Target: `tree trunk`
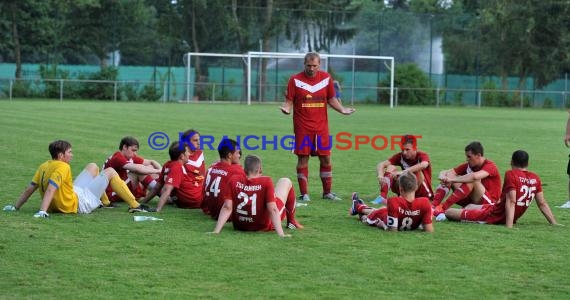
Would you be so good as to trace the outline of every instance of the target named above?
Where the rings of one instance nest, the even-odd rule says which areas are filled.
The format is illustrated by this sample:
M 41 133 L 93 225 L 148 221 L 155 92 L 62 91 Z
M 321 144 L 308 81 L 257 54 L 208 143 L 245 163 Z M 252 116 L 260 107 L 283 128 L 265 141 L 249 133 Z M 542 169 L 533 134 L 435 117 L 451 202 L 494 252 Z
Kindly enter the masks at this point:
M 244 36 L 241 31 L 240 29 L 240 25 L 239 18 L 237 14 L 237 0 L 232 0 L 232 16 L 234 20 L 235 24 L 238 29 L 236 31 L 238 43 L 238 48 L 239 46 L 240 53 L 244 53 L 247 49 L 245 49 L 246 47 L 246 43 L 244 40 Z M 245 99 L 247 102 L 246 96 L 247 98 L 247 87 L 249 83 L 247 81 L 247 66 L 244 65 L 242 69 L 243 71 L 243 77 L 244 79 L 243 84 L 242 95 L 242 99 Z
M 17 6 L 16 1 L 12 1 L 10 6 L 11 10 L 12 32 L 12 36 L 14 44 L 14 53 L 16 66 L 15 75 L 15 79 L 22 79 L 22 70 L 21 51 L 20 38 L 18 33 L 17 18 L 17 10 L 18 10 Z
M 190 25 L 190 29 L 192 32 L 192 42 L 193 52 L 200 52 L 200 47 L 198 44 L 198 40 L 196 30 L 196 1 L 192 1 L 192 19 Z M 194 62 L 195 74 L 194 79 L 194 83 L 199 83 L 203 82 L 202 69 L 200 66 L 200 56 L 196 56 L 193 58 Z M 201 84 L 197 85 L 194 85 L 195 94 L 200 94 L 203 88 L 200 88 Z M 190 80 L 190 78 L 187 79 Z
M 271 34 L 270 35 L 272 21 L 273 7 L 273 0 L 267 0 L 266 7 L 266 11 L 264 29 L 262 45 L 262 51 L 268 52 L 270 46 L 270 42 Z M 261 64 L 261 70 L 259 83 L 260 85 L 260 89 L 259 101 L 265 100 L 265 96 L 267 77 L 267 69 L 268 59 L 262 57 Z

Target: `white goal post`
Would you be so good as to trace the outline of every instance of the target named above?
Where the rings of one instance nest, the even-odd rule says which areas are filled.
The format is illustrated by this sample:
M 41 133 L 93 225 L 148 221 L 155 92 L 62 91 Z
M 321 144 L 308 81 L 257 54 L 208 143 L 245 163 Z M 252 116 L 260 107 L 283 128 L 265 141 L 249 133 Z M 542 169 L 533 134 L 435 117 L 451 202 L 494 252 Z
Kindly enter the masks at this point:
M 190 52 L 185 54 L 183 59 L 186 67 L 186 101 L 190 102 L 190 94 L 192 83 L 191 68 L 192 56 L 226 57 L 241 58 L 245 61 L 247 68 L 247 104 L 250 105 L 252 96 L 252 58 L 304 58 L 305 53 L 292 53 L 270 52 L 259 52 L 251 51 L 246 54 L 203 53 L 197 52 Z M 389 61 L 389 66 L 385 66 L 390 69 L 390 86 L 389 90 L 390 100 L 390 108 L 394 108 L 394 57 L 388 56 L 373 56 L 351 55 L 329 54 L 318 54 L 325 61 L 324 70 L 328 70 L 328 64 L 327 62 L 329 58 L 337 58 L 352 59 L 352 72 L 353 76 L 352 85 L 353 92 L 355 87 L 354 79 L 355 67 L 354 59 L 385 60 Z

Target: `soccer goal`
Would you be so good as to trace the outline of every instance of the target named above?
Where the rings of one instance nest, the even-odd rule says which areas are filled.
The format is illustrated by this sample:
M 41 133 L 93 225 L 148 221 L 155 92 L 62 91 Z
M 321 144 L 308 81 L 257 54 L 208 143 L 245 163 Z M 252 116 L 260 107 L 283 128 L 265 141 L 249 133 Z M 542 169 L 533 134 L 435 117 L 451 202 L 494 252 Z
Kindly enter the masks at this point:
M 251 52 L 244 54 L 200 53 L 193 52 L 184 54 L 184 62 L 186 69 L 186 101 L 195 100 L 207 100 L 214 101 L 219 100 L 221 95 L 227 96 L 233 94 L 227 90 L 233 90 L 234 99 L 245 99 L 248 105 L 254 102 L 278 102 L 283 101 L 288 77 L 303 70 L 304 53 L 258 52 Z M 321 69 L 328 71 L 342 85 L 342 98 L 345 103 L 365 102 L 378 103 L 389 103 L 391 108 L 394 107 L 394 58 L 386 56 L 372 56 L 329 54 L 321 54 Z M 202 70 L 206 68 L 209 75 L 207 80 L 196 80 L 193 71 L 196 67 L 195 61 L 199 59 Z M 197 90 L 203 90 L 206 85 L 207 93 L 211 98 L 207 99 L 197 98 Z M 233 69 L 234 75 L 230 74 Z

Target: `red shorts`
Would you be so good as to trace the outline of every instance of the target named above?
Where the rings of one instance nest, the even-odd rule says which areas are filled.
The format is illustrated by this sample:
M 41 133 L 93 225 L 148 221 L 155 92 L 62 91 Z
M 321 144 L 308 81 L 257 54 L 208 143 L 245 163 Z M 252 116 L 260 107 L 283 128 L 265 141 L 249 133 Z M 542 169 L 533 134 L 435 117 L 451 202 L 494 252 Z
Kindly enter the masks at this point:
M 388 217 L 387 211 L 387 207 L 383 207 L 375 210 L 367 216 L 366 222 L 371 226 L 377 226 L 377 222 L 378 224 L 380 220 L 381 221 L 385 224 L 387 224 L 387 215 Z
M 286 211 L 284 205 L 284 201 L 277 197 L 275 197 L 276 199 L 275 203 L 276 203 L 280 216 L 281 221 L 283 221 L 285 219 L 286 215 Z M 273 231 L 274 229 L 273 225 L 270 218 L 270 215 L 266 215 L 268 216 L 267 224 L 265 229 L 262 230 L 264 231 Z
M 473 222 L 486 223 L 486 221 L 493 207 L 492 205 L 484 205 L 481 209 L 471 210 L 466 209 L 462 209 L 461 212 L 460 219 L 463 221 L 469 222 Z
M 308 132 L 301 129 L 295 130 L 295 146 L 294 153 L 297 155 L 326 156 L 330 156 L 332 145 L 332 138 L 329 134 L 328 128 L 325 130 L 323 130 L 317 133 L 313 132 Z

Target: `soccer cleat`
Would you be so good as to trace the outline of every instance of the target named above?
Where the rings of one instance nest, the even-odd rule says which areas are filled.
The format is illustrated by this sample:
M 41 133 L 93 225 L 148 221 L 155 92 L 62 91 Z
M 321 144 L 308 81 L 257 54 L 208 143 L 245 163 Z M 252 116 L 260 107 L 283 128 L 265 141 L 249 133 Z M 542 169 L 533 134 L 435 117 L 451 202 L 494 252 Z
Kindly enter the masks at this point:
M 16 206 L 10 205 L 6 205 L 3 209 L 3 211 L 15 211 L 18 210 L 14 207 Z
M 371 203 L 376 204 L 378 205 L 386 202 L 386 199 L 380 195 L 375 199 L 373 201 L 372 199 Z
M 309 195 L 307 194 L 303 194 L 299 196 L 298 199 L 300 201 L 304 201 L 306 202 L 311 201 Z
M 147 205 L 142 204 L 135 208 L 129 208 L 129 210 L 127 210 L 131 213 L 144 212 L 155 212 L 157 211 L 153 208 L 148 207 Z
M 32 216 L 35 218 L 49 218 L 49 214 L 44 211 L 40 211 L 42 210 L 39 211 Z
M 440 222 L 448 220 L 447 219 L 445 213 L 441 213 L 436 216 L 436 221 Z
M 342 200 L 342 199 L 338 197 L 335 193 L 330 192 L 326 194 L 323 194 L 322 199 L 334 201 L 338 201 Z
M 110 202 L 109 205 L 105 205 L 101 206 L 104 208 L 108 208 L 110 209 L 119 207 L 118 205 L 113 202 Z
M 560 206 L 558 207 L 561 208 L 570 208 L 570 200 L 567 201 L 567 202 Z
M 302 229 L 304 226 L 299 223 L 295 220 L 294 220 L 287 222 L 287 228 L 294 230 L 297 229 Z
M 352 204 L 349 210 L 349 214 L 353 216 L 358 214 L 358 209 L 357 211 L 358 206 L 363 205 L 364 205 L 364 202 L 358 197 L 358 193 L 357 192 L 353 192 L 352 195 Z

